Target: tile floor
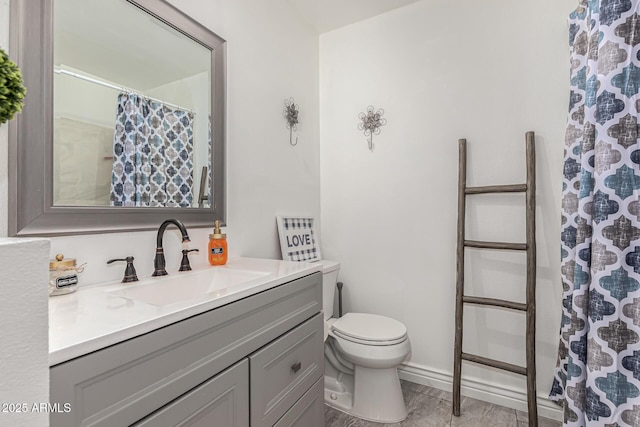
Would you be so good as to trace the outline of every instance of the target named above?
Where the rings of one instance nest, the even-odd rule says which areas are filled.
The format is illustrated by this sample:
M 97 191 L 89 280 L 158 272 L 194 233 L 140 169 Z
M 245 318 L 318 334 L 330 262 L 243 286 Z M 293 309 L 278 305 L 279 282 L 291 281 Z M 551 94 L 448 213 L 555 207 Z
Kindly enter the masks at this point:
M 388 424 L 382 424 L 369 422 L 349 416 L 325 405 L 325 427 L 464 427 L 528 427 L 528 419 L 526 413 L 480 401 L 463 396 L 461 403 L 461 417 L 456 417 L 451 415 L 451 393 L 444 391 L 404 381 L 402 381 L 402 388 L 408 412 L 407 418 L 402 423 Z M 539 418 L 538 427 L 553 427 L 562 426 L 561 422 L 544 418 Z

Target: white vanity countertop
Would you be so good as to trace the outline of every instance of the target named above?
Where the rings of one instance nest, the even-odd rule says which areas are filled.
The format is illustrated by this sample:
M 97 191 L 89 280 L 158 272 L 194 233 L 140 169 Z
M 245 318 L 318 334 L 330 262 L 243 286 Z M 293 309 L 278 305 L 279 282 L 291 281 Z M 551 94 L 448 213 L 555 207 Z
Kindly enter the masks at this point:
M 49 365 L 52 366 L 157 329 L 291 281 L 322 270 L 320 263 L 304 263 L 276 260 L 244 258 L 232 259 L 224 266 L 194 268 L 191 272 L 169 272 L 169 276 L 154 278 L 141 278 L 141 282 L 126 284 L 115 282 L 81 287 L 74 293 L 49 298 Z M 257 272 L 260 276 L 236 285 L 171 303 L 158 305 L 127 297 L 128 293 L 139 289 L 136 285 L 147 287 L 158 285 L 159 293 L 163 286 L 163 281 L 172 280 L 179 276 L 186 281 L 211 269 L 222 269 L 240 271 L 238 273 Z M 171 285 L 173 292 L 181 285 Z M 152 280 L 158 282 L 148 284 Z M 154 299 L 152 294 L 148 299 Z

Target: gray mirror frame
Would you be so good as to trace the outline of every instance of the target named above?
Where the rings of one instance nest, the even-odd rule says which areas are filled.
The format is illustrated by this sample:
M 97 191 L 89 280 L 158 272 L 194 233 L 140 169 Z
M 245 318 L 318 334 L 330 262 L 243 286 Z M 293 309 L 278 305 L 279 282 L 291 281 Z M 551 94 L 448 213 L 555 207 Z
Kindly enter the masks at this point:
M 8 191 L 9 195 L 8 218 L 8 231 L 10 236 L 37 236 L 99 233 L 155 229 L 167 218 L 177 218 L 189 227 L 210 226 L 216 218 L 225 223 L 226 218 L 225 203 L 225 162 L 226 134 L 225 130 L 226 102 L 226 41 L 164 0 L 126 0 L 147 12 L 211 50 L 212 54 L 212 74 L 211 91 L 213 194 L 213 207 L 209 208 L 150 208 L 71 207 L 53 206 L 52 158 L 53 148 L 53 4 L 53 0 L 10 0 L 10 56 L 20 67 L 27 92 L 23 109 L 9 124 Z

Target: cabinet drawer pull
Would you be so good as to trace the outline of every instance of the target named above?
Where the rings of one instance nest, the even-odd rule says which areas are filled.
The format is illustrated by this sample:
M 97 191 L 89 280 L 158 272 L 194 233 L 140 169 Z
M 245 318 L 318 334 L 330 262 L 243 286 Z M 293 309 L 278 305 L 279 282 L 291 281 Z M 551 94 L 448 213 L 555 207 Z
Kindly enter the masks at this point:
M 295 373 L 296 373 L 300 370 L 301 366 L 301 362 L 297 362 L 291 366 L 291 370 Z

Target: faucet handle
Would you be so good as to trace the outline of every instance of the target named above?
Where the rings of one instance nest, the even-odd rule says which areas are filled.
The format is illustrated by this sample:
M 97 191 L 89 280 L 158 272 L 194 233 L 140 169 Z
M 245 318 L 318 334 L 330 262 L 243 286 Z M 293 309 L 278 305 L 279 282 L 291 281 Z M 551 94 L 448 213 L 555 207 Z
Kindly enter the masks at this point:
M 187 250 L 189 249 L 183 249 L 182 252 L 183 255 L 179 271 L 189 271 L 192 269 L 191 268 L 188 257 L 189 252 L 199 252 L 199 250 L 197 249 L 193 249 Z
M 134 258 L 133 256 L 129 256 L 123 259 L 112 259 L 106 262 L 110 264 L 117 261 L 126 261 L 127 263 L 123 279 L 122 278 L 122 283 L 126 283 L 138 281 L 137 273 L 133 264 Z

